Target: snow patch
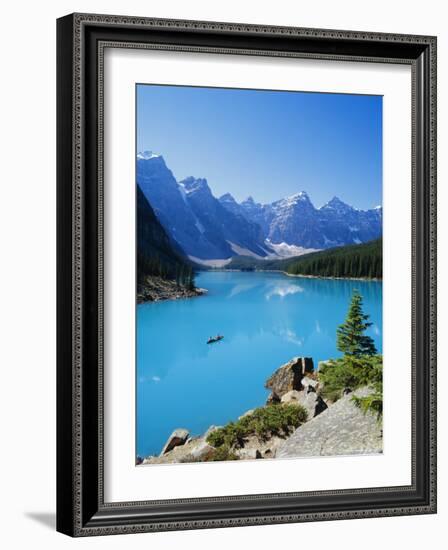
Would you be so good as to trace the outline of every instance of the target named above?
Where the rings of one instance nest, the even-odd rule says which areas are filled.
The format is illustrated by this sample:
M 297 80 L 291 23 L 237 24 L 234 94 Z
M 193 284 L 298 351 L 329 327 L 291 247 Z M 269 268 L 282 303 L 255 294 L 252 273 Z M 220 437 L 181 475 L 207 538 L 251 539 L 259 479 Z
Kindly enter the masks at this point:
M 198 229 L 201 234 L 204 234 L 205 232 L 205 230 L 203 226 L 200 221 L 196 218 L 195 221 L 195 225 L 197 229 Z
M 339 245 L 337 241 L 335 241 L 328 239 L 326 235 L 324 235 L 324 241 L 325 245 L 330 245 L 331 247 L 335 247 Z
M 311 248 L 309 249 L 299 246 L 289 244 L 284 242 L 280 243 L 273 243 L 268 239 L 266 239 L 265 243 L 270 249 L 274 251 L 274 254 L 270 253 L 267 259 L 277 258 L 275 257 L 285 258 L 299 256 L 313 252 L 317 252 L 319 249 L 315 249 Z
M 188 204 L 186 194 L 187 192 L 183 183 L 178 183 L 178 185 L 179 191 L 183 200 L 186 204 Z
M 149 160 L 153 158 L 157 158 L 161 156 L 156 154 L 155 154 L 151 151 L 146 150 L 148 151 L 139 152 L 137 155 L 137 159 L 142 160 Z
M 300 192 L 280 200 L 277 204 L 282 207 L 290 207 L 295 205 L 300 201 L 304 201 L 309 202 L 309 198 L 308 194 L 304 191 Z
M 209 259 L 207 260 L 196 257 L 189 255 L 188 254 L 188 258 L 194 262 L 200 265 L 202 265 L 213 268 L 220 268 L 230 263 L 232 258 L 224 259 Z
M 255 253 L 230 241 L 227 241 L 231 248 L 233 252 L 240 256 L 247 256 L 252 257 L 258 259 L 265 259 L 261 256 Z
M 319 251 L 321 249 L 306 248 L 294 245 L 291 245 L 284 242 L 280 243 L 272 243 L 269 239 L 265 239 L 265 244 L 267 248 L 263 248 L 267 255 L 265 256 L 261 256 L 246 248 L 240 246 L 230 241 L 227 241 L 233 251 L 239 256 L 247 256 L 261 260 L 268 260 L 280 258 L 286 258 L 295 257 L 310 253 Z

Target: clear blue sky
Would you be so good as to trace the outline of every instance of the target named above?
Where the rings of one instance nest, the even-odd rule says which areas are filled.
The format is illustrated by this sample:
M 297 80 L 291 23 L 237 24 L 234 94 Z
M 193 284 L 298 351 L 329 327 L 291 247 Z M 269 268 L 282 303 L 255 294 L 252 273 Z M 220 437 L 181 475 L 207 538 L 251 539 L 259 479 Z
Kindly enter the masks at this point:
M 137 85 L 137 149 L 162 154 L 177 180 L 190 176 L 206 178 L 216 197 L 229 192 L 239 201 L 251 195 L 259 202 L 271 202 L 303 190 L 307 191 L 315 206 L 319 207 L 336 195 L 356 208 L 371 208 L 382 203 L 382 97 L 376 96 L 231 89 L 149 85 Z

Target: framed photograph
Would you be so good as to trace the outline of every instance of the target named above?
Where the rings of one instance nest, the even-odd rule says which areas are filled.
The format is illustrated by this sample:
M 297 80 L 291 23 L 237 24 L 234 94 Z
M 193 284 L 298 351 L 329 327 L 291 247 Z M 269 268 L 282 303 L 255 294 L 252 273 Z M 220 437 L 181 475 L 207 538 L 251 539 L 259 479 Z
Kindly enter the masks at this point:
M 80 536 L 436 513 L 436 37 L 83 14 L 72 14 L 57 21 L 58 119 L 58 451 L 57 530 L 72 536 Z

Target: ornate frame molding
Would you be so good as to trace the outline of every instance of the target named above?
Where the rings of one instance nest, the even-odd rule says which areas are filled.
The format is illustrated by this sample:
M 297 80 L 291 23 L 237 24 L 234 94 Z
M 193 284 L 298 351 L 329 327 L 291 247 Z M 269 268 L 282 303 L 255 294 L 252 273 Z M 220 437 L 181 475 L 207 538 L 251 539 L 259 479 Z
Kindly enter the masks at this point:
M 58 20 L 58 320 L 60 327 L 58 337 L 58 530 L 73 536 L 85 536 L 167 530 L 204 528 L 434 513 L 436 509 L 436 59 L 436 37 L 192 21 L 85 14 L 75 14 Z M 413 359 L 413 484 L 407 487 L 279 494 L 137 502 L 105 503 L 103 495 L 102 401 L 103 391 L 103 306 L 103 143 L 103 56 L 105 47 L 142 48 L 227 54 L 281 56 L 352 61 L 411 64 L 413 77 L 413 215 Z M 331 509 L 295 512 L 285 505 L 282 512 L 269 513 L 268 500 L 291 499 L 331 498 L 342 503 L 350 496 L 359 500 L 359 508 L 345 509 L 339 505 Z M 221 513 L 182 518 L 179 509 L 205 503 L 220 506 Z M 422 352 L 428 360 L 425 394 L 417 394 L 416 365 Z M 91 299 L 96 306 L 96 329 L 86 321 L 86 304 Z M 391 505 L 379 505 L 373 498 L 377 493 L 399 495 Z M 97 413 L 96 430 L 88 429 L 85 422 L 86 408 Z M 427 446 L 424 472 L 416 455 L 417 447 Z M 170 507 L 169 513 L 161 520 L 154 519 L 154 507 Z M 98 116 L 97 128 L 87 127 L 89 114 L 95 111 Z M 425 409 L 425 425 L 417 426 L 417 407 Z M 239 36 L 253 45 L 249 48 L 231 45 Z M 267 39 L 272 46 L 280 39 L 287 38 L 276 49 L 262 48 Z M 86 369 L 87 357 L 96 370 L 96 381 Z M 204 44 L 184 44 L 186 33 Z M 249 501 L 258 504 L 258 513 L 244 508 Z M 94 231 L 97 246 L 94 251 L 87 243 Z M 323 45 L 330 43 L 340 53 L 330 53 Z M 225 512 L 225 504 L 234 510 L 237 503 L 241 512 Z M 136 29 L 140 33 L 132 41 L 128 38 Z M 321 51 L 310 51 L 316 43 L 321 45 Z M 282 49 L 282 44 L 289 44 L 290 50 Z M 95 83 L 91 74 L 94 65 Z

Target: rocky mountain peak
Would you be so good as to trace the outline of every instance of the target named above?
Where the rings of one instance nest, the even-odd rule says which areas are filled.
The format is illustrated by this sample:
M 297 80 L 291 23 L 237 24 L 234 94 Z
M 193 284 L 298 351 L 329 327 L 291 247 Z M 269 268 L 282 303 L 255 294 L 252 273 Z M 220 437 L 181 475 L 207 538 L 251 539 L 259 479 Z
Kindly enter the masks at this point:
M 248 196 L 242 203 L 243 204 L 254 205 L 255 203 L 255 202 L 252 196 Z
M 332 209 L 336 211 L 341 211 L 353 210 L 353 208 L 344 202 L 338 197 L 334 196 L 330 201 L 325 204 L 322 208 Z
M 161 155 L 158 155 L 149 150 L 144 150 L 146 151 L 140 152 L 137 155 L 137 159 L 140 160 L 150 160 L 156 158 L 161 158 Z
M 290 196 L 275 202 L 271 205 L 277 209 L 287 209 L 285 210 L 293 209 L 297 207 L 301 208 L 304 207 L 314 209 L 314 207 L 308 195 L 305 191 L 301 191 Z
M 229 193 L 224 193 L 219 199 L 220 202 L 224 203 L 228 203 L 237 204 L 237 203 L 234 197 Z
M 181 184 L 182 184 L 187 194 L 192 193 L 202 192 L 206 192 L 211 193 L 211 192 L 206 179 L 204 178 L 197 178 L 190 176 L 179 182 Z

